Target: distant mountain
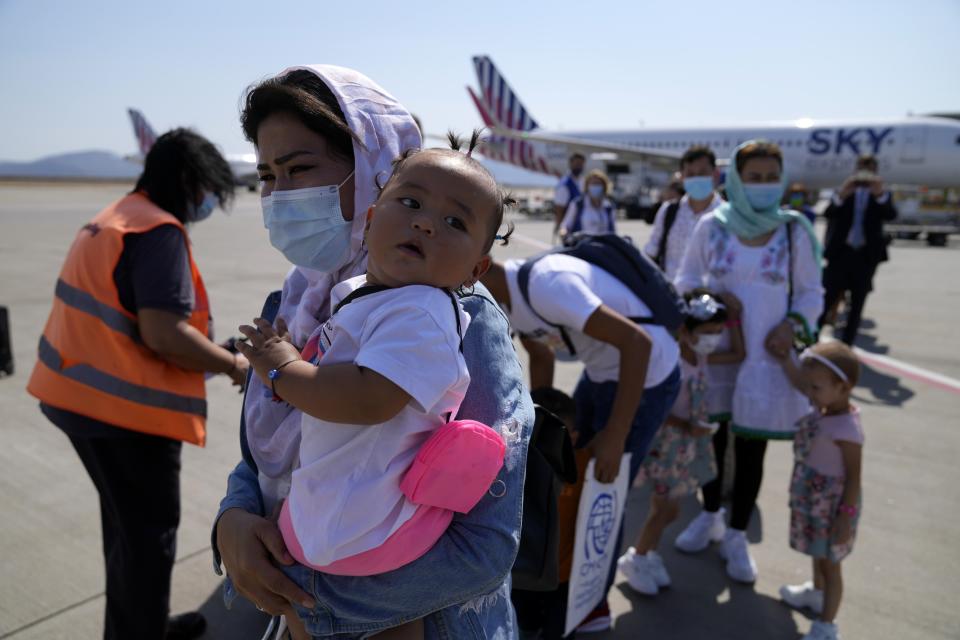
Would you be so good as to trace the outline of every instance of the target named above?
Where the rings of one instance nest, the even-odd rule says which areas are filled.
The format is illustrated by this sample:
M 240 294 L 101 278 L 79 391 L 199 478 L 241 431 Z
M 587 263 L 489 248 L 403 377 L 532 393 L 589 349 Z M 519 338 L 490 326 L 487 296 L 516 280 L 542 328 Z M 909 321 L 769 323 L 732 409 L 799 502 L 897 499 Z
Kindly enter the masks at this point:
M 0 176 L 7 177 L 91 178 L 107 179 L 112 178 L 135 178 L 140 174 L 141 167 L 126 160 L 112 152 L 94 150 L 60 154 L 43 158 L 30 162 L 0 162 Z
M 135 178 L 140 174 L 141 167 L 112 152 L 95 150 L 60 154 L 47 157 L 31 162 L 8 162 L 0 161 L 0 177 L 96 178 L 100 179 L 119 178 Z M 481 157 L 480 161 L 489 169 L 498 182 L 506 186 L 521 187 L 553 187 L 556 183 L 556 179 L 550 176 L 533 172 L 505 163 L 490 160 Z

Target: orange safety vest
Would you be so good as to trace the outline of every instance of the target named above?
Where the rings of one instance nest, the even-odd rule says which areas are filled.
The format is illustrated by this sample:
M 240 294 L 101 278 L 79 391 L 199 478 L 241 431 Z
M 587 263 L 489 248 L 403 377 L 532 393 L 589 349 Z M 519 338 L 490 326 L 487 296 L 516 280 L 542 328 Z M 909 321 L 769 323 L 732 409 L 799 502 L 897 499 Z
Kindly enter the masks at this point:
M 45 404 L 138 432 L 167 437 L 203 446 L 205 439 L 206 399 L 203 373 L 185 370 L 164 360 L 146 346 L 140 337 L 136 317 L 121 305 L 113 274 L 123 250 L 125 233 L 143 233 L 164 224 L 175 224 L 185 235 L 196 301 L 188 323 L 209 337 L 210 310 L 203 281 L 191 254 L 185 228 L 173 215 L 156 206 L 142 193 L 133 193 L 108 206 L 80 230 L 69 251 L 56 284 L 53 307 L 40 340 L 38 358 L 26 390 Z

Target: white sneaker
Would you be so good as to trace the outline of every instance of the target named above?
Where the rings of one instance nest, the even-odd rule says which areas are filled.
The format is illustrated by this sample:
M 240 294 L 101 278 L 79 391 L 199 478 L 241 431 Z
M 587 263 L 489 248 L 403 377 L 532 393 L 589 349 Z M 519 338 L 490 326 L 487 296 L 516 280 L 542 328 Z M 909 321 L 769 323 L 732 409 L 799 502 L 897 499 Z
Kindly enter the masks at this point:
M 724 519 L 725 509 L 722 508 L 716 512 L 701 511 L 675 540 L 675 548 L 688 553 L 697 553 L 707 548 L 711 542 L 718 542 L 723 539 L 726 529 Z
M 631 588 L 644 595 L 652 596 L 657 595 L 659 590 L 657 582 L 654 576 L 655 570 L 654 564 L 646 556 L 637 554 L 634 547 L 630 547 L 625 554 L 618 559 L 617 566 L 626 577 Z
M 813 622 L 809 632 L 804 636 L 802 640 L 841 640 L 838 628 L 835 623 L 829 623 L 819 620 Z
M 780 588 L 779 593 L 782 600 L 788 605 L 796 609 L 809 609 L 818 615 L 822 613 L 823 605 L 823 591 L 815 588 L 811 580 L 799 585 L 785 585 Z
M 747 539 L 744 531 L 729 529 L 725 535 L 720 548 L 720 554 L 726 561 L 726 569 L 729 576 L 736 581 L 747 583 L 754 583 L 757 577 L 757 567 L 749 552 Z
M 671 586 L 671 580 L 661 556 L 655 551 L 650 551 L 645 555 L 652 570 L 654 579 L 660 588 Z

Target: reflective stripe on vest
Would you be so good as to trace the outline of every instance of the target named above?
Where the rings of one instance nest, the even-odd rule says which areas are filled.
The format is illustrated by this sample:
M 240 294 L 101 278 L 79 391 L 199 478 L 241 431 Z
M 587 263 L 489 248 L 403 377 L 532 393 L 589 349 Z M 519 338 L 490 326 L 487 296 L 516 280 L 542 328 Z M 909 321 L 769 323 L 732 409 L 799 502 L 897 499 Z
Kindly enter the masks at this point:
M 134 384 L 82 363 L 65 369 L 61 354 L 41 335 L 38 351 L 38 359 L 49 368 L 66 377 L 103 392 L 144 405 L 192 414 L 205 418 L 207 404 L 205 400 L 177 394 Z
M 46 404 L 130 430 L 203 445 L 205 440 L 206 403 L 203 373 L 182 369 L 160 358 L 143 343 L 135 316 L 121 305 L 113 274 L 124 248 L 124 236 L 129 233 L 144 233 L 166 223 L 175 226 L 184 234 L 195 295 L 194 309 L 187 322 L 208 337 L 210 317 L 206 292 L 182 224 L 172 215 L 153 204 L 142 194 L 134 193 L 107 207 L 79 232 L 69 252 L 57 280 L 52 309 L 38 347 L 38 358 L 26 390 Z

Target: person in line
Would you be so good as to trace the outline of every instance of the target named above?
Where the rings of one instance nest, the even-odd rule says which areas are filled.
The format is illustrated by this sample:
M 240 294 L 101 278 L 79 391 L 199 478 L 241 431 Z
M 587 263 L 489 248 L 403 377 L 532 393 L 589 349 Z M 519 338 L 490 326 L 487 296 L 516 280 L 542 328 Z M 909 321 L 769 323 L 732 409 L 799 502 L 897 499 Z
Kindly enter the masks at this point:
M 468 514 L 457 514 L 439 540 L 422 557 L 389 573 L 360 577 L 316 573 L 309 594 L 290 578 L 303 568 L 295 565 L 276 522 L 269 518 L 283 486 L 261 487 L 260 478 L 279 476 L 299 447 L 303 413 L 284 402 L 273 402 L 270 386 L 252 376 L 245 399 L 241 433 L 243 459 L 231 474 L 212 532 L 215 568 L 226 567 L 225 600 L 230 601 L 240 594 L 271 614 L 308 618 L 306 629 L 314 635 L 376 633 L 422 617 L 426 638 L 469 637 L 479 630 L 489 637 L 515 635 L 515 618 L 509 596 L 509 575 L 518 546 L 526 450 L 533 424 L 533 407 L 525 388 L 505 317 L 480 284 L 460 302 L 471 320 L 463 339 L 463 354 L 471 379 L 455 419 L 473 419 L 497 429 L 506 444 L 505 463 L 494 486 Z M 367 212 L 399 154 L 422 146 L 419 133 L 407 110 L 381 87 L 358 71 L 329 65 L 293 67 L 248 89 L 241 117 L 245 136 L 255 145 L 265 201 L 270 242 L 293 263 L 281 294 L 269 296 L 261 317 L 283 319 L 293 345 L 303 350 L 309 338 L 332 316 L 332 290 L 335 284 L 366 272 L 367 248 L 363 238 Z M 299 220 L 304 223 L 294 230 L 278 222 Z M 316 605 L 324 606 L 324 616 L 310 615 Z M 280 211 L 279 202 L 290 203 Z
M 332 293 L 333 315 L 308 338 L 303 355 L 290 341 L 282 319 L 275 326 L 261 318 L 239 328 L 251 343 L 238 345 L 263 383 L 270 386 L 276 400 L 288 403 L 303 412 L 299 451 L 285 475 L 291 475 L 289 495 L 283 500 L 278 522 L 287 548 L 305 570 L 295 574 L 302 588 L 309 589 L 315 571 L 351 576 L 387 573 L 422 556 L 446 530 L 455 511 L 466 512 L 488 490 L 503 462 L 504 445 L 498 432 L 476 422 L 448 422 L 456 414 L 471 379 L 459 348 L 470 319 L 452 292 L 473 286 L 490 263 L 489 251 L 499 233 L 505 207 L 512 204 L 480 162 L 458 151 L 461 142 L 453 139 L 453 150 L 434 149 L 403 154 L 397 161 L 377 201 L 368 209 L 364 240 L 368 250 L 367 272 L 336 285 Z M 422 619 L 394 628 L 391 638 L 422 638 Z M 308 637 L 299 620 L 288 621 L 296 637 Z M 479 133 L 475 131 L 467 155 L 479 144 Z M 266 216 L 281 213 L 271 207 Z
M 601 171 L 594 170 L 585 175 L 585 193 L 573 199 L 568 206 L 560 228 L 560 236 L 562 241 L 576 233 L 581 232 L 595 234 L 616 233 L 616 209 L 613 203 L 607 197 L 610 191 L 611 185 L 609 178 Z
M 776 361 L 768 354 L 765 345 L 786 350 L 798 336 L 810 341 L 823 303 L 820 281 L 820 247 L 809 221 L 799 213 L 779 207 L 785 186 L 782 153 L 774 143 L 751 140 L 737 147 L 731 160 L 725 183 L 729 200 L 698 222 L 674 284 L 683 293 L 700 287 L 737 296 L 743 303 L 742 330 L 747 358 L 739 365 L 708 365 L 708 402 L 712 421 L 732 420 L 735 464 L 730 529 L 726 528 L 720 502 L 724 470 L 723 463 L 728 439 L 727 430 L 721 427 L 713 439 L 717 465 L 717 478 L 703 487 L 703 510 L 674 541 L 679 550 L 692 553 L 705 549 L 713 541 L 721 541 L 720 554 L 725 558 L 727 574 L 736 581 L 753 583 L 758 571 L 748 548 L 746 532 L 761 485 L 767 441 L 792 438 L 795 421 L 807 412 L 809 405 L 805 397 L 793 388 Z M 729 348 L 725 338 L 721 348 Z
M 823 284 L 825 289 L 824 314 L 822 322 L 835 315 L 835 309 L 849 290 L 850 298 L 845 325 L 840 335 L 841 340 L 850 346 L 855 342 L 867 296 L 873 288 L 873 279 L 879 264 L 888 260 L 887 240 L 883 227 L 885 222 L 893 221 L 897 215 L 891 195 L 877 174 L 878 165 L 875 157 L 866 154 L 858 159 L 855 173 L 848 178 L 832 199 L 824 214 L 827 221 L 824 255 L 827 263 L 823 276 Z
M 650 316 L 650 309 L 623 282 L 600 268 L 576 257 L 552 253 L 537 260 L 530 271 L 528 285 L 529 305 L 521 292 L 517 275 L 524 260 L 509 260 L 502 264 L 494 262 L 482 280 L 509 317 L 512 328 L 521 334 L 522 342 L 530 357 L 530 386 L 535 389 L 553 386 L 554 346 L 561 342 L 557 327 L 564 327 L 577 359 L 584 363 L 584 371 L 574 393 L 577 417 L 577 449 L 590 448 L 596 460 L 596 480 L 610 483 L 617 477 L 624 452 L 632 453 L 628 474 L 632 482 L 656 432 L 666 418 L 680 390 L 679 346 L 667 329 L 656 324 L 639 325 L 630 318 Z M 578 631 L 601 631 L 611 627 L 609 607 L 605 600 L 588 618 Z M 612 566 L 605 591 L 612 586 L 616 569 Z
M 40 340 L 39 356 L 26 389 L 39 400 L 42 413 L 69 438 L 99 494 L 106 577 L 105 639 L 193 638 L 202 635 L 206 622 L 196 611 L 168 619 L 171 580 L 180 514 L 180 475 L 182 442 L 204 446 L 206 413 L 204 373 L 226 373 L 236 386 L 243 386 L 249 362 L 212 341 L 212 318 L 207 294 L 189 242 L 188 227 L 207 219 L 217 206 L 225 206 L 234 195 L 233 175 L 227 162 L 210 142 L 188 129 L 175 129 L 159 137 L 146 156 L 143 170 L 133 191 L 105 208 L 78 232 L 56 282 L 53 307 Z
M 800 182 L 792 182 L 785 192 L 781 205 L 786 208 L 790 208 L 803 214 L 811 223 L 815 223 L 816 214 L 810 203 L 809 193 L 805 185 Z
M 557 237 L 568 208 L 571 202 L 582 195 L 584 191 L 584 182 L 582 178 L 586 159 L 583 154 L 576 152 L 571 154 L 568 160 L 569 171 L 557 183 L 554 193 L 554 210 L 555 220 L 553 232 L 553 236 Z
M 643 251 L 656 262 L 667 275 L 669 279 L 673 280 L 679 268 L 687 244 L 698 221 L 706 214 L 720 206 L 724 202 L 714 190 L 718 176 L 715 153 L 708 147 L 697 145 L 686 150 L 680 161 L 680 166 L 684 195 L 677 201 L 666 201 L 659 209 L 654 220 L 654 226 L 649 240 Z
M 718 426 L 710 422 L 706 404 L 706 364 L 740 363 L 745 357 L 741 327 L 735 324 L 731 331 L 731 348 L 723 352 L 716 349 L 727 321 L 738 321 L 741 314 L 740 302 L 731 294 L 720 297 L 703 290 L 695 290 L 685 296 L 688 308 L 685 320 L 679 331 L 683 385 L 669 416 L 659 431 L 640 469 L 637 483 L 651 482 L 653 489 L 647 518 L 636 541 L 618 561 L 619 568 L 635 591 L 652 596 L 672 583 L 661 557 L 656 551 L 664 529 L 678 517 L 681 498 L 694 494 L 717 475 L 711 437 Z
M 781 598 L 794 608 L 808 608 L 817 615 L 805 640 L 838 640 L 839 632 L 835 621 L 843 594 L 841 563 L 852 552 L 862 506 L 861 473 L 864 436 L 859 410 L 849 399 L 859 377 L 860 365 L 855 353 L 843 343 L 836 341 L 813 345 L 800 356 L 799 367 L 790 351 L 772 350 L 774 357 L 778 358 L 790 380 L 810 398 L 815 410 L 799 421 L 794 441 L 795 462 L 790 488 L 790 547 L 812 557 L 813 580 L 799 585 L 786 585 L 780 589 Z

